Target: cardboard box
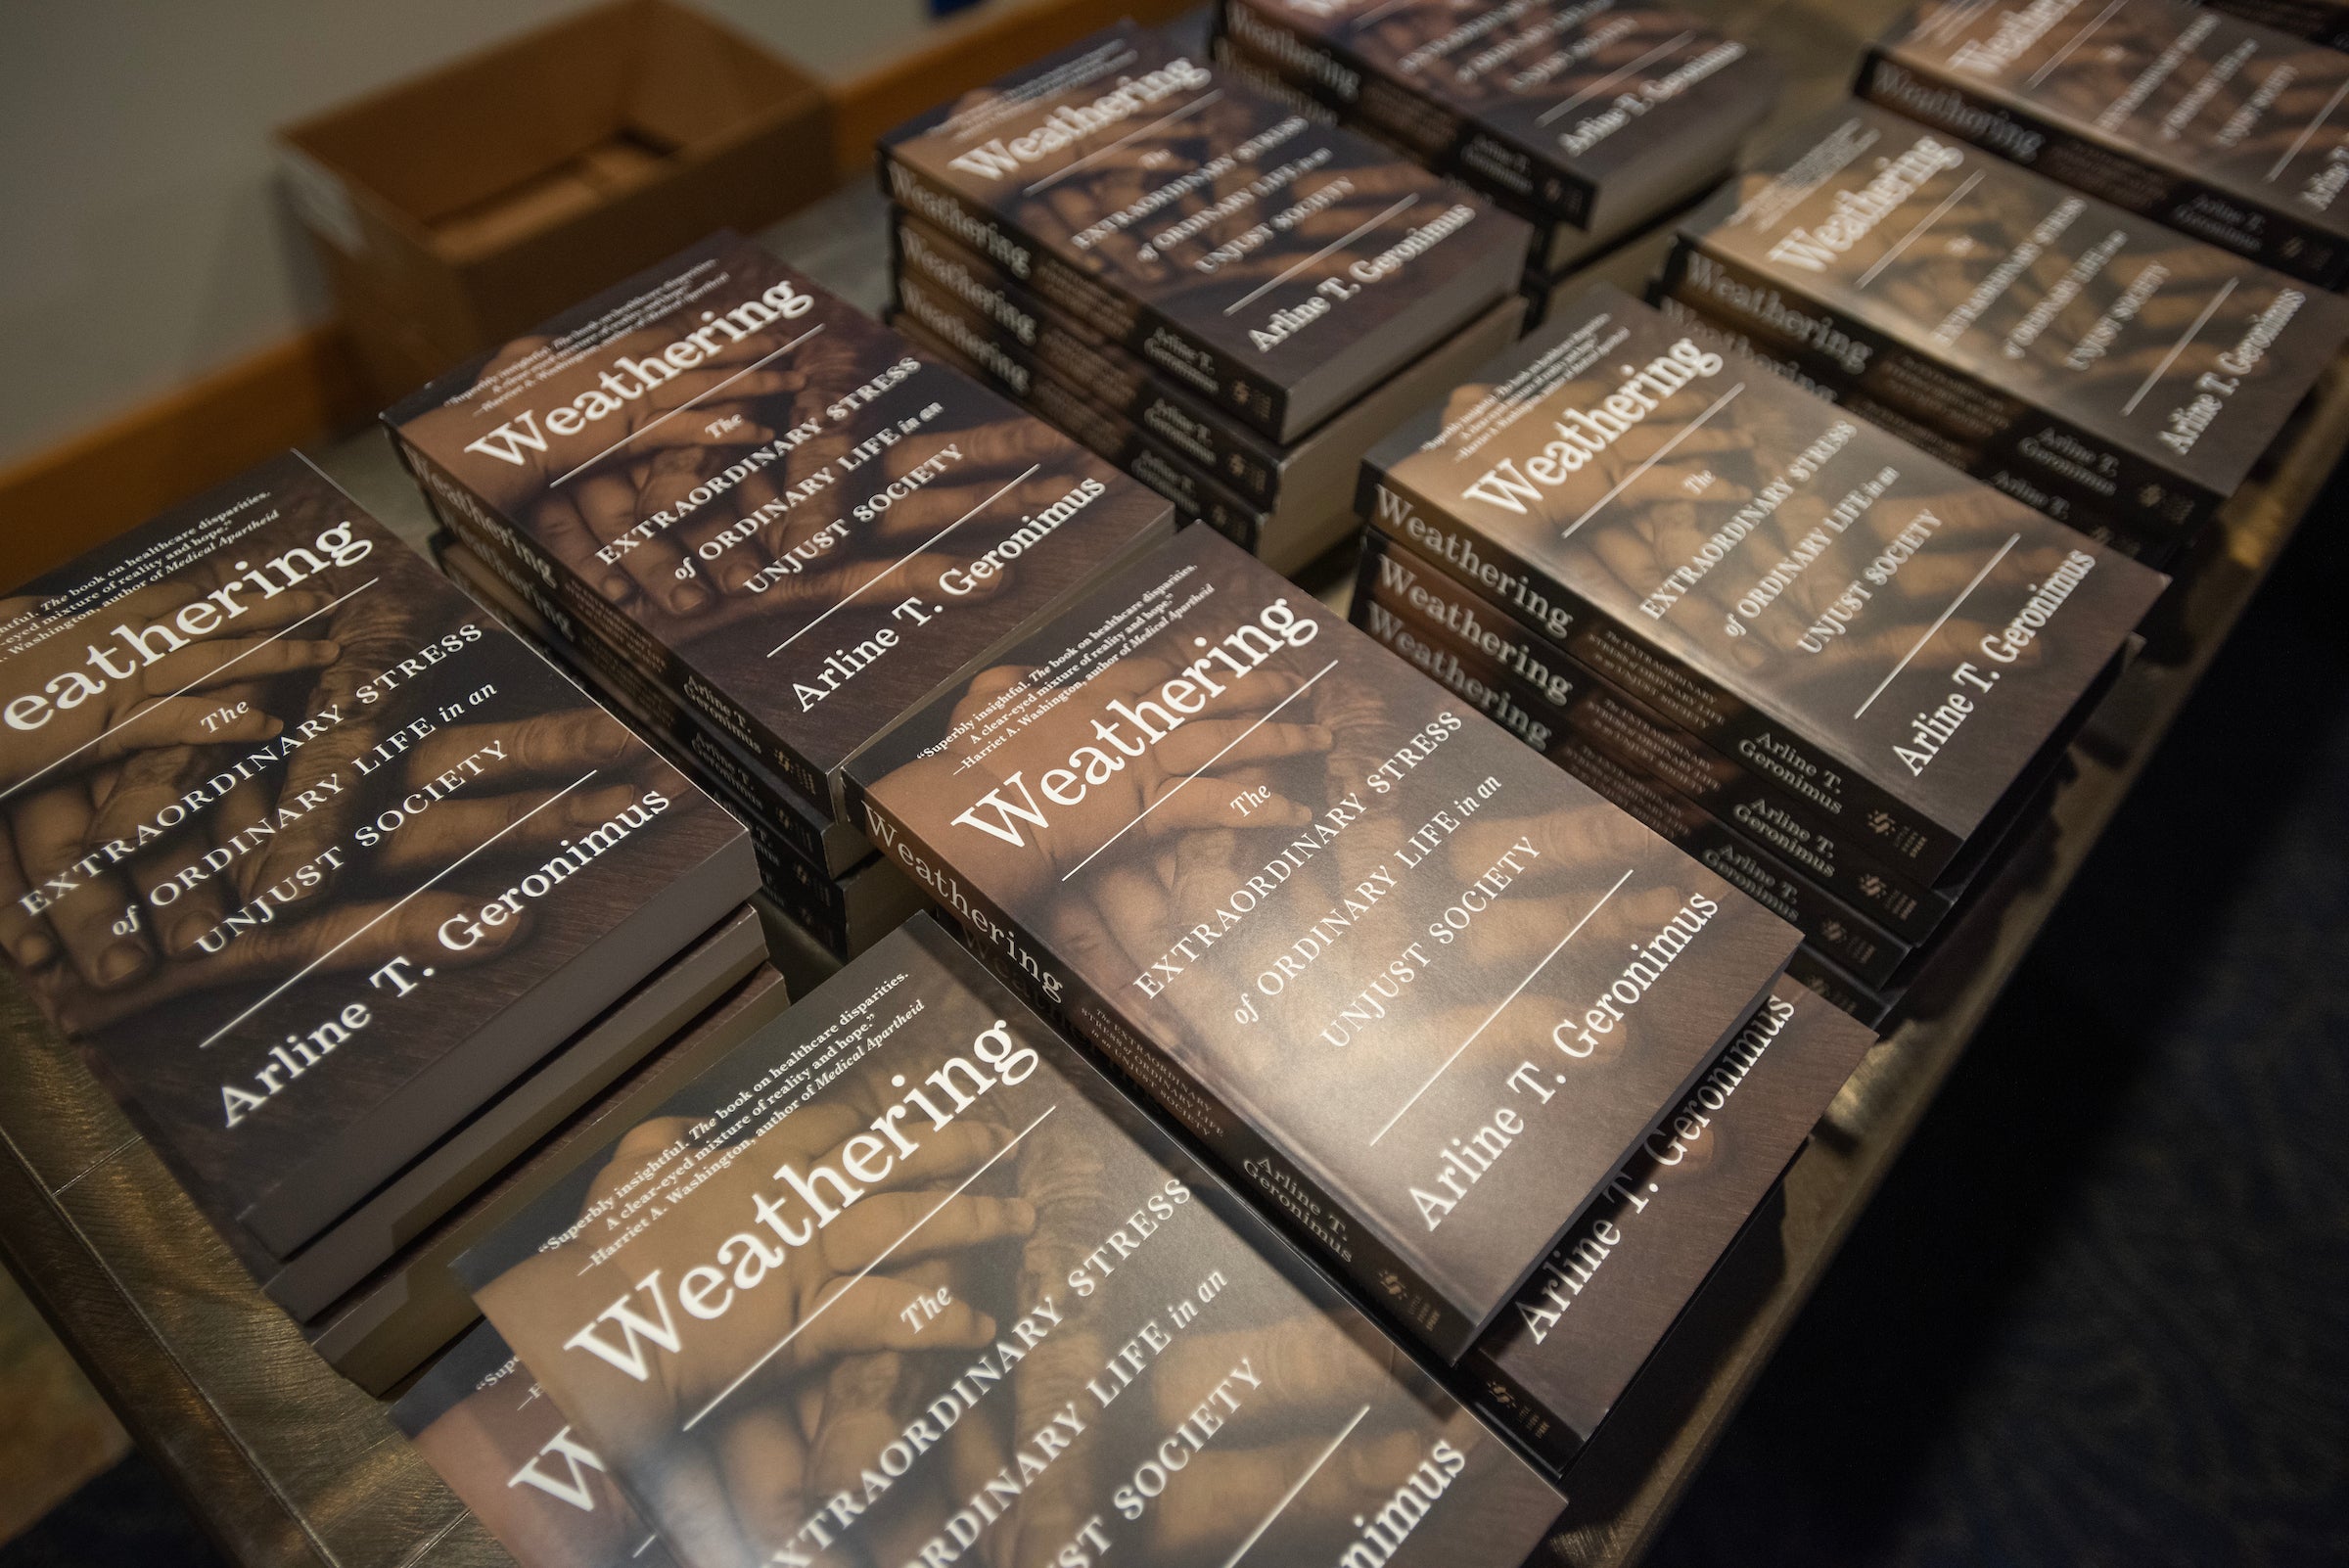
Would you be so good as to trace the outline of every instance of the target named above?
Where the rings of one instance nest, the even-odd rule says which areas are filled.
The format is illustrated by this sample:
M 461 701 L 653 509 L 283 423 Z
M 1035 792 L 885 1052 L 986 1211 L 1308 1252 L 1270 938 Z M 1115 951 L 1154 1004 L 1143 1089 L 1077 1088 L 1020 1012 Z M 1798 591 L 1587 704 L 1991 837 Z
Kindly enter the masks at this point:
M 691 10 L 660 0 L 621 0 L 586 12 L 280 130 L 287 192 L 311 234 L 366 374 L 385 401 L 717 228 L 767 224 L 821 193 L 830 182 L 829 107 L 818 83 L 803 70 Z

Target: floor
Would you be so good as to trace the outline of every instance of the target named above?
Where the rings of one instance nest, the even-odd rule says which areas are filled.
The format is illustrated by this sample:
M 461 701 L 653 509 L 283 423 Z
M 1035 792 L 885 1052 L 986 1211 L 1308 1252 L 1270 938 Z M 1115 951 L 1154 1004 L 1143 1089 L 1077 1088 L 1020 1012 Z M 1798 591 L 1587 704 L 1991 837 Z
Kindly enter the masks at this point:
M 2349 659 L 2348 487 L 2317 511 L 2166 745 L 1654 1552 L 1655 1568 L 1906 1568 L 1910 1565 L 2287 1565 L 2349 1562 Z M 87 1392 L 10 1293 L 0 1311 L 0 1536 L 112 1453 Z M 204 1563 L 213 1559 L 151 1465 L 133 1453 L 0 1549 L 0 1568 Z

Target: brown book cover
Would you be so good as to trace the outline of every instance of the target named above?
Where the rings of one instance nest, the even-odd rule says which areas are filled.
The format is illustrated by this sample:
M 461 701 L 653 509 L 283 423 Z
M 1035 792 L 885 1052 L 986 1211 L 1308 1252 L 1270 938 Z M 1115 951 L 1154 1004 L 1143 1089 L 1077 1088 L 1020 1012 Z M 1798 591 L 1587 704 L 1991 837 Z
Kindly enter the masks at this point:
M 1602 240 L 1626 233 L 1708 186 L 1731 168 L 1740 141 L 1766 116 L 1776 98 L 1777 74 L 1764 54 L 1681 8 L 1612 0 L 1225 0 L 1222 22 L 1234 40 L 1288 81 L 1537 219 Z M 1545 236 L 1536 263 L 1547 271 L 1551 243 Z
M 894 199 L 1027 281 L 1043 298 L 1283 442 L 1307 433 L 1508 295 L 1523 268 L 1529 229 L 1473 193 L 1348 131 L 1315 123 L 1224 72 L 1186 40 L 1123 23 L 940 108 L 881 138 L 883 183 Z
M 51 1019 L 71 1036 L 210 1217 L 286 1258 L 747 898 L 757 878 L 743 827 L 294 453 L 271 461 L 30 583 L 11 599 L 0 645 L 10 895 L 4 944 Z
M 1102 586 L 859 761 L 852 779 L 875 841 L 1135 1082 L 1208 1143 L 1303 1238 L 1441 1356 L 1456 1358 L 1552 1243 L 1563 1224 L 1752 1006 L 1796 943 L 1789 929 L 1228 543 L 1195 528 Z
M 2057 744 L 2167 580 L 1815 397 L 1745 357 L 1707 348 L 1618 290 L 1600 287 L 1390 439 L 1364 465 L 1371 508 L 1393 533 L 1506 604 L 1558 604 L 1614 640 L 1584 659 L 1661 710 L 1699 710 L 1691 731 L 1723 736 L 1726 751 L 1783 769 L 1884 857 L 1931 881 L 1959 866 L 2050 745 Z
M 523 1568 L 668 1568 L 672 1560 L 615 1481 L 604 1461 L 579 1438 L 493 1328 L 484 1323 L 455 1345 L 393 1407 L 391 1417 L 449 1487 Z
M 2093 511 L 2141 513 L 2152 537 L 2193 527 L 2231 495 L 2349 336 L 2349 303 L 2056 183 L 1880 108 L 1851 102 L 1800 126 L 1682 224 L 1665 289 L 1766 345 L 1790 350 L 1804 367 L 2006 460 Z
M 1783 979 L 1765 1005 L 1570 1228 L 1567 1238 L 1463 1363 L 1462 1373 L 1479 1387 L 1479 1405 L 1551 1464 L 1564 1464 L 1592 1434 L 1661 1341 L 1876 1039 L 1868 1031 L 1800 984 Z
M 1956 901 L 1951 890 L 1923 888 L 1874 860 L 1830 818 L 1679 726 L 1573 658 L 1555 641 L 1375 528 L 1365 531 L 1354 611 L 1355 623 L 1391 643 L 1386 623 L 1408 624 L 1529 695 L 1505 725 L 1543 750 L 1559 724 L 1552 715 L 1773 852 L 1818 884 L 1851 900 L 1894 935 L 1912 945 L 1928 938 Z
M 2336 116 L 2349 84 L 2349 55 L 2181 0 L 1926 0 L 1875 44 L 1863 69 L 1861 91 L 1901 113 L 2094 196 L 2324 288 L 2349 283 L 2349 121 Z
M 304 1336 L 321 1358 L 353 1382 L 380 1397 L 479 1320 L 479 1313 L 449 1268 L 453 1261 L 555 1184 L 597 1149 L 789 1005 L 784 977 L 763 963 L 473 1193 L 462 1205 L 442 1216 L 302 1326 Z
M 825 807 L 835 808 L 841 762 L 1019 625 L 1170 528 L 1171 509 L 1069 438 L 951 370 L 742 239 L 720 234 L 623 283 L 415 394 L 384 417 L 444 524 L 485 551 L 509 550 L 544 579 L 565 610 Z
M 1562 1505 L 1554 1492 L 931 919 L 919 919 L 873 949 L 613 1143 L 599 1161 L 459 1265 L 489 1317 L 688 1568 L 934 1562 L 1168 1564 L 1359 1562 L 1516 1568 Z

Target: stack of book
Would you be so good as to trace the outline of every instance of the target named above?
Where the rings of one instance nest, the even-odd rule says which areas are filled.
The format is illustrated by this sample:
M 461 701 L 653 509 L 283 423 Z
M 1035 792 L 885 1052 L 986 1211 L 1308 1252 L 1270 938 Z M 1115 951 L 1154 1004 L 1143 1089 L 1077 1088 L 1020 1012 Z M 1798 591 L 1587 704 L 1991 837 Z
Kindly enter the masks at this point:
M 1379 447 L 1364 468 L 1372 530 L 1355 612 L 1360 625 L 1803 931 L 1802 975 L 1872 1021 L 1882 1018 L 1922 948 L 2050 771 L 2167 580 L 1611 288 L 1597 288 Z
M 1924 0 L 1872 48 L 1861 73 L 1860 93 L 1924 124 L 2101 200 L 2321 288 L 2349 285 L 2349 124 L 2334 117 L 2349 87 L 2349 54 L 2183 0 Z
M 1674 310 L 1706 322 L 1800 383 L 2030 506 L 2157 566 L 2166 564 L 2240 484 L 2349 337 L 2349 301 L 1981 151 L 1957 136 L 1870 105 L 1847 103 L 1800 127 L 1683 223 L 1663 286 Z
M 469 1310 L 430 1326 L 382 1282 L 413 1238 L 476 1204 L 484 1188 L 674 1041 L 776 990 L 748 899 L 758 879 L 746 832 L 723 809 L 455 589 L 305 461 L 289 453 L 32 582 L 13 600 L 0 655 L 9 890 L 6 948 L 32 992 L 268 1293 L 312 1329 L 355 1310 L 415 1361 L 463 1328 Z
M 780 1563 L 1364 1563 L 1516 1568 L 1563 1506 L 1553 1487 L 1381 1334 L 1348 1299 L 938 925 L 913 920 L 604 1148 L 599 1158 L 459 1263 L 503 1344 L 484 1339 L 414 1394 L 402 1421 L 524 1563 L 625 1560 L 636 1526 L 605 1489 L 615 1481 L 672 1561 L 695 1568 Z
M 999 387 L 1276 568 L 1293 572 L 1351 533 L 1353 476 L 1371 442 L 1516 335 L 1524 306 L 1513 295 L 1531 239 L 1527 226 L 1482 198 L 1371 141 L 1305 115 L 1207 58 L 1202 38 L 1127 23 L 956 100 L 882 138 L 882 181 L 893 203 L 899 326 Z
M 438 518 L 469 552 L 449 561 L 478 592 L 517 615 L 608 702 L 662 738 L 678 764 L 748 822 L 765 881 L 777 902 L 841 957 L 878 939 L 916 905 L 914 890 L 842 818 L 839 779 L 845 761 L 1024 623 L 1172 529 L 1172 507 L 1078 446 L 739 238 L 720 234 L 629 280 L 427 388 L 384 417 Z
M 1494 1319 L 1581 1210 L 1757 1008 L 1797 945 L 1795 931 L 1208 530 L 1190 530 L 1007 651 L 1004 661 L 914 717 L 851 770 L 859 811 L 887 853 L 965 925 L 973 941 L 1205 1143 L 1263 1205 L 1434 1355 L 1455 1361 Z
M 1708 191 L 1731 170 L 1742 143 L 1771 111 L 1778 74 L 1764 53 L 1677 7 L 1618 0 L 1222 0 L 1218 52 L 1230 68 L 1393 145 L 1430 168 L 1454 175 L 1536 226 L 1524 286 L 1536 324 L 1546 313 L 1563 275 Z

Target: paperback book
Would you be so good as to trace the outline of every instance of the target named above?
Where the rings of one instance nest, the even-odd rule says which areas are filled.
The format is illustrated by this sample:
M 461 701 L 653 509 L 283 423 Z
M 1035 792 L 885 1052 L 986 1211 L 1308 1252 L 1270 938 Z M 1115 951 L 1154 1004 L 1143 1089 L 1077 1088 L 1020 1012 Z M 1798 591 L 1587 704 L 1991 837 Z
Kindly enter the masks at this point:
M 1652 309 L 1603 286 L 1390 438 L 1365 463 L 1366 511 L 1424 557 L 1539 622 L 1558 606 L 1573 620 L 1565 646 L 1624 689 L 1830 812 L 1868 853 L 1930 885 L 1963 872 L 2070 731 L 2166 579 L 1817 398 L 1750 360 L 1702 346 Z
M 30 583 L 12 599 L 0 647 L 11 880 L 6 947 L 48 1015 L 70 1036 L 207 1214 L 274 1258 L 287 1258 L 742 902 L 758 880 L 741 825 L 294 453 L 267 463 Z
M 1550 1246 L 1561 1226 L 1752 1008 L 1797 942 L 1794 932 L 1272 574 L 1208 531 L 1194 529 L 1103 585 L 857 762 L 857 807 L 877 843 L 992 954 L 1208 1145 L 1270 1211 L 1439 1356 L 1455 1360 Z
M 1862 70 L 1861 92 L 1902 114 L 2081 191 L 2325 289 L 2349 283 L 2349 206 L 2339 199 L 2349 179 L 2349 125 L 2333 117 L 2349 85 L 2349 55 L 2181 0 L 1926 0 L 1876 44 Z
M 2349 335 L 2349 302 L 1985 154 L 1956 137 L 1871 106 L 1845 104 L 1797 129 L 1682 224 L 1665 290 L 1829 381 L 1944 432 L 1978 458 L 2012 464 L 2030 483 L 2099 518 L 2129 521 L 2148 538 L 2174 537 L 2199 524 L 2234 492 Z
M 1222 0 L 1222 23 L 1232 41 L 1264 67 L 1440 168 L 1456 174 L 1541 225 L 1532 259 L 1535 271 L 1551 272 L 1574 254 L 1627 233 L 1701 191 L 1730 169 L 1742 139 L 1768 115 L 1776 98 L 1777 73 L 1762 53 L 1681 9 L 1617 0 Z
M 979 1561 L 1138 1564 L 1343 1562 L 1513 1568 L 1535 1548 L 1563 1499 L 1442 1389 L 933 920 L 910 922 L 614 1142 L 601 1159 L 459 1265 L 488 1316 L 686 1568 Z
M 443 524 L 487 554 L 508 553 L 540 578 L 568 616 L 833 815 L 841 763 L 1022 623 L 1169 530 L 1171 508 L 1063 435 L 1018 410 L 737 237 L 713 237 L 427 388 L 384 416 Z
M 1486 201 L 1353 133 L 1313 122 L 1229 74 L 1185 39 L 1123 23 L 940 108 L 881 138 L 882 179 L 891 199 L 1021 278 L 1040 299 L 1281 442 L 1301 437 L 1459 330 L 1510 292 L 1524 264 L 1529 229 Z

